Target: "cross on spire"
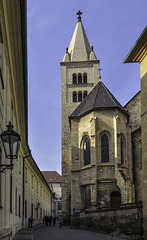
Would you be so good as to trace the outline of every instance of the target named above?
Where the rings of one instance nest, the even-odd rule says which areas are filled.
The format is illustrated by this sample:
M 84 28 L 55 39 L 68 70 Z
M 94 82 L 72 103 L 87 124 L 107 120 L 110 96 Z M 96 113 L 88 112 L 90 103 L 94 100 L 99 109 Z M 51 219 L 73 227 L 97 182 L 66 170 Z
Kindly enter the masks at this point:
M 78 22 L 81 22 L 81 18 L 82 12 L 80 10 L 77 12 L 78 18 Z

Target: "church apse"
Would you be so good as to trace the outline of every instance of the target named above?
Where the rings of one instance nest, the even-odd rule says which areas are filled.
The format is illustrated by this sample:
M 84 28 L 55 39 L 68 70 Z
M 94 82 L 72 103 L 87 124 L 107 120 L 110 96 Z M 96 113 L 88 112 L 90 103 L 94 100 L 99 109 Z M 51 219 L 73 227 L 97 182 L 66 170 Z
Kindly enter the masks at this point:
M 85 209 L 95 209 L 107 207 L 112 207 L 112 200 L 111 196 L 112 192 L 116 192 L 121 195 L 121 204 L 132 202 L 133 189 L 133 185 L 131 177 L 129 174 L 129 168 L 131 163 L 128 163 L 129 159 L 127 155 L 127 151 L 124 134 L 127 138 L 130 133 L 130 140 L 131 138 L 131 132 L 127 130 L 126 124 L 127 122 L 127 116 L 119 111 L 113 110 L 98 110 L 100 111 L 95 111 L 84 116 L 79 119 L 71 119 L 71 137 L 72 161 L 71 174 L 72 178 L 71 191 L 71 214 L 72 212 L 72 208 L 76 207 L 80 210 Z M 114 117 L 119 116 L 119 121 L 117 120 L 117 153 L 118 155 L 115 154 L 115 144 Z

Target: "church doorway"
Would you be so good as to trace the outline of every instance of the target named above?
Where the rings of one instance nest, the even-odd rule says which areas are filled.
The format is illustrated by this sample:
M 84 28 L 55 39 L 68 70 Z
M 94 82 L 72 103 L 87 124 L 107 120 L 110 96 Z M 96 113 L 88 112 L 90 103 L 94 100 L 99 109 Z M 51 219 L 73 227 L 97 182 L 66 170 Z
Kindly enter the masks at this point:
M 121 203 L 121 193 L 117 191 L 115 191 L 111 193 L 111 206 L 112 208 L 116 208 L 120 207 Z

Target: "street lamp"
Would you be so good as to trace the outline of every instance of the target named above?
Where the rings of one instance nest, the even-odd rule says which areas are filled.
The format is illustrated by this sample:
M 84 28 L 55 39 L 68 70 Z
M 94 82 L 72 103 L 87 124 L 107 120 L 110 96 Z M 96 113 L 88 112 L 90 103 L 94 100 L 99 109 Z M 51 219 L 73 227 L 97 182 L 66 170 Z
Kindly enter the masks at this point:
M 35 210 L 38 210 L 40 206 L 40 203 L 38 202 L 36 207 Z
M 20 140 L 20 135 L 13 130 L 13 126 L 10 121 L 9 124 L 7 126 L 7 131 L 2 132 L 0 135 L 3 145 L 5 153 L 6 158 L 10 159 L 10 164 L 6 164 L 0 165 L 0 172 L 4 172 L 7 169 L 13 169 L 13 159 L 16 159 L 18 154 L 20 144 L 21 138 Z

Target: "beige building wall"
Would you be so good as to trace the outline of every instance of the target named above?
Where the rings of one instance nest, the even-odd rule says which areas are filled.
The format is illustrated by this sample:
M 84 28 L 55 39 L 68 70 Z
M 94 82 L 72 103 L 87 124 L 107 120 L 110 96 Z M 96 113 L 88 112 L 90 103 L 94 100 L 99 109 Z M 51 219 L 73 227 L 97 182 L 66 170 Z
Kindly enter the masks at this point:
M 27 45 L 26 32 L 27 28 L 26 23 L 26 1 L 14 0 L 1 0 L 0 3 L 0 133 L 8 128 L 6 126 L 10 120 L 14 127 L 14 130 L 20 134 L 21 138 L 20 149 L 18 154 L 18 158 L 14 160 L 14 166 L 12 171 L 7 169 L 4 173 L 0 173 L 0 239 L 12 239 L 19 229 L 28 226 L 28 219 L 33 212 L 34 221 L 33 224 L 41 222 L 43 214 L 49 214 L 51 211 L 51 201 L 52 193 L 47 183 L 41 173 L 38 167 L 30 153 L 30 150 L 28 144 L 28 111 L 27 107 L 28 101 L 27 96 L 28 92 L 27 85 Z M 4 151 L 1 141 L 0 142 L 0 164 L 10 164 L 9 160 L 5 158 Z M 38 202 L 40 204 L 38 211 L 37 208 Z

